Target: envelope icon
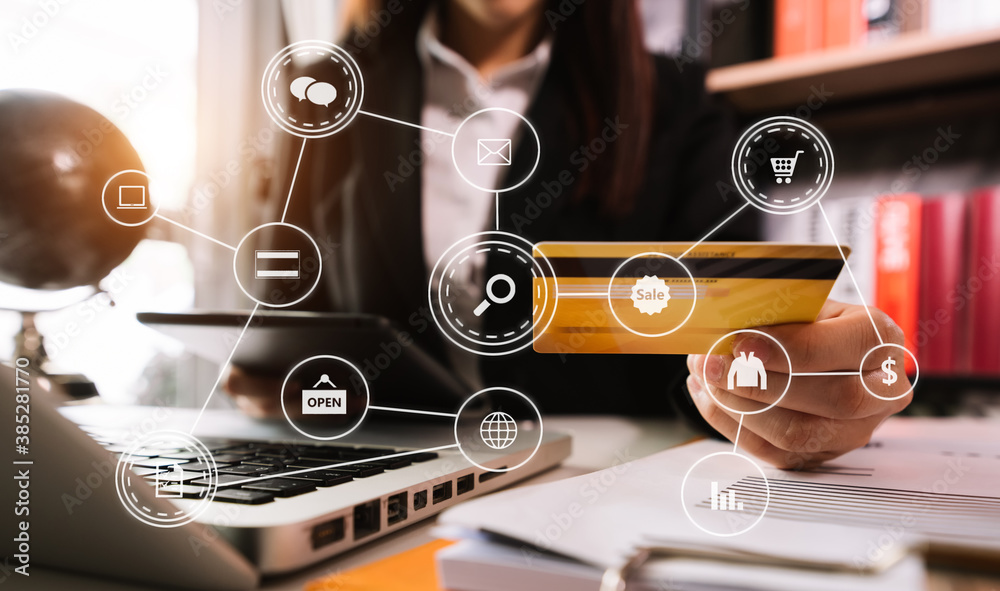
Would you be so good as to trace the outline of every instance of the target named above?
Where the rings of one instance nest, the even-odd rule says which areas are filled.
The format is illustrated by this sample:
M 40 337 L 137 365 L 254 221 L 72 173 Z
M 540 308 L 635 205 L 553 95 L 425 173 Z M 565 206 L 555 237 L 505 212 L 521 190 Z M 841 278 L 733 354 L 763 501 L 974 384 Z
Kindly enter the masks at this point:
M 512 162 L 512 141 L 509 139 L 479 139 L 477 144 L 478 150 L 478 165 L 483 166 L 510 166 Z

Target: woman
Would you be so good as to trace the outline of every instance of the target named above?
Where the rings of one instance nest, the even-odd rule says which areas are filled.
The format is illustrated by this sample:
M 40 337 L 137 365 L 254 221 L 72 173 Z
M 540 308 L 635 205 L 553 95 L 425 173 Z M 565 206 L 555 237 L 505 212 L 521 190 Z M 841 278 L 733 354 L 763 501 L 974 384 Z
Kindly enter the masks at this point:
M 469 383 L 517 387 L 532 396 L 544 412 L 652 414 L 693 409 L 714 429 L 732 440 L 740 417 L 721 408 L 705 391 L 702 369 L 713 386 L 725 389 L 726 360 L 695 355 L 687 358 L 687 390 L 679 386 L 684 373 L 681 359 L 647 356 L 543 355 L 528 351 L 502 357 L 473 357 L 451 347 L 426 318 L 427 276 L 436 259 L 458 237 L 490 228 L 495 215 L 501 228 L 532 241 L 694 241 L 740 205 L 715 188 L 725 180 L 733 136 L 730 119 L 705 93 L 702 71 L 645 52 L 636 2 L 559 2 L 555 0 L 367 0 L 354 3 L 354 28 L 346 43 L 365 75 L 365 111 L 451 133 L 473 111 L 497 106 L 523 113 L 538 131 L 542 151 L 538 168 L 527 183 L 502 195 L 494 212 L 492 199 L 457 179 L 441 134 L 360 116 L 344 132 L 306 145 L 287 219 L 340 246 L 329 262 L 326 280 L 308 302 L 308 309 L 375 313 L 390 318 Z M 743 448 L 779 467 L 799 467 L 818 463 L 864 444 L 882 420 L 905 407 L 910 398 L 887 403 L 867 395 L 857 377 L 838 376 L 812 381 L 797 380 L 777 408 L 745 418 L 739 442 Z M 765 328 L 784 344 L 798 373 L 853 369 L 877 341 L 865 309 L 829 301 L 816 324 Z M 275 406 L 275 384 L 234 369 L 226 383 L 242 408 L 265 413 Z M 756 239 L 756 219 L 746 212 L 712 238 L 716 240 Z M 785 371 L 766 340 L 752 339 L 737 343 L 736 349 L 754 353 L 771 373 Z M 901 332 L 883 313 L 872 312 L 885 341 L 902 343 Z M 531 159 L 516 149 L 509 175 L 523 174 Z M 298 154 L 297 143 L 289 145 L 288 179 Z

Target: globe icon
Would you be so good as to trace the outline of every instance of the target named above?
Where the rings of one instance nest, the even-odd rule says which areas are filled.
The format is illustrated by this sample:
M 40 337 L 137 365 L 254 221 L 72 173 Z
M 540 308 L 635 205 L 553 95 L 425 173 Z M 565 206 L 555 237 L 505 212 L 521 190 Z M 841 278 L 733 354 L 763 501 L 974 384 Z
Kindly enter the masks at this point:
M 513 418 L 509 414 L 498 411 L 491 413 L 484 418 L 481 424 L 480 431 L 481 436 L 485 444 L 491 448 L 497 450 L 501 450 L 510 446 L 515 440 L 517 433 L 517 425 Z

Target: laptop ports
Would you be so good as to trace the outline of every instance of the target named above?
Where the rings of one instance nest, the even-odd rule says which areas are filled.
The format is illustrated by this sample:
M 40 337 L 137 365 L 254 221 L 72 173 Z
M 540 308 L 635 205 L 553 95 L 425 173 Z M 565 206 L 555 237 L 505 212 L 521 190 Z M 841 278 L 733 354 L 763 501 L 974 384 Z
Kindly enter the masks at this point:
M 343 516 L 338 518 L 325 522 L 319 524 L 313 527 L 311 535 L 312 549 L 316 550 L 344 539 L 345 535 L 345 526 Z
M 475 482 L 475 478 L 474 474 L 470 474 L 460 477 L 456 481 L 456 492 L 458 496 L 469 492 L 474 489 Z
M 380 499 L 354 506 L 354 518 L 353 522 L 354 532 L 354 539 L 358 540 L 369 535 L 376 533 L 380 530 Z
M 452 483 L 449 479 L 449 481 L 438 484 L 433 487 L 432 496 L 433 504 L 437 504 L 452 498 Z
M 387 503 L 387 525 L 392 525 L 401 522 L 407 518 L 408 510 L 408 493 L 403 492 L 389 497 Z
M 498 477 L 504 475 L 507 468 L 507 466 L 505 465 L 494 471 L 490 471 L 484 472 L 479 475 L 479 482 L 483 483 Z
M 414 493 L 413 500 L 413 509 L 416 511 L 424 508 L 427 506 L 428 498 L 428 494 L 427 490 L 423 490 Z

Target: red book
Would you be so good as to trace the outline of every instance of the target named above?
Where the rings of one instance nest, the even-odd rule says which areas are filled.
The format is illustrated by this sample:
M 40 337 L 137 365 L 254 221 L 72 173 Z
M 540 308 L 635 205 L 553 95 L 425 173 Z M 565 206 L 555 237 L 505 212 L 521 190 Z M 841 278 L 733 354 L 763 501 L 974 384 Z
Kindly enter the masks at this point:
M 774 55 L 780 57 L 802 54 L 821 49 L 823 45 L 823 18 L 824 0 L 775 0 Z
M 960 334 L 967 306 L 958 302 L 955 295 L 964 279 L 964 247 L 966 199 L 960 192 L 925 200 L 922 215 L 923 225 L 921 255 L 922 267 L 920 273 L 920 312 L 917 333 L 914 340 L 918 348 L 917 354 L 921 373 L 928 375 L 950 375 L 956 373 Z
M 876 229 L 875 280 L 875 305 L 889 315 L 903 331 L 905 336 L 905 345 L 915 356 L 918 350 L 915 339 L 918 334 L 921 248 L 921 212 L 923 203 L 919 194 L 901 194 L 880 199 Z M 912 375 L 915 369 L 912 359 L 906 358 L 906 372 Z
M 960 295 L 969 300 L 969 338 L 968 343 L 969 369 L 973 374 L 1000 376 L 1000 186 L 977 190 L 972 196 L 970 218 L 970 251 L 967 270 L 967 281 Z
M 852 46 L 863 44 L 868 28 L 867 15 L 865 11 L 865 0 L 824 0 L 824 12 L 823 16 L 824 34 L 824 47 L 828 48 Z

